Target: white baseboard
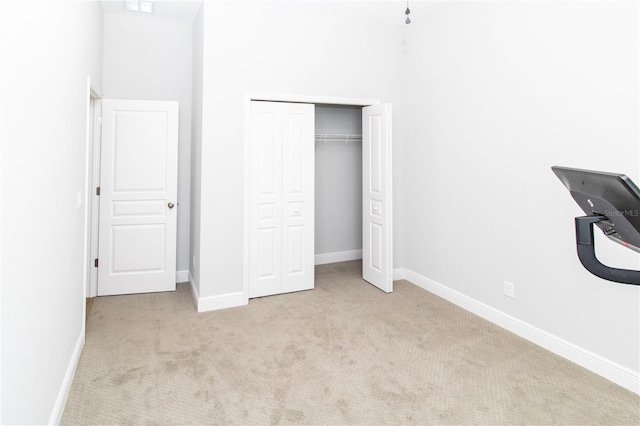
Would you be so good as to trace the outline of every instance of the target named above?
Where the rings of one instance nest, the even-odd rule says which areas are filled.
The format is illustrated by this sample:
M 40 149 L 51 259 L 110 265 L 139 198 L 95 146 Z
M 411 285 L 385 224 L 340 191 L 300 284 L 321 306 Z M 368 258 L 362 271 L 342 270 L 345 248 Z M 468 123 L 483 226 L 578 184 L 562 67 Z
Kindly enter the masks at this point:
M 198 312 L 205 312 L 241 306 L 247 305 L 248 301 L 242 292 L 234 292 L 225 294 L 206 297 L 200 297 L 198 300 Z
M 181 271 L 176 271 L 176 283 L 181 283 L 188 282 L 189 280 L 189 270 L 179 270 Z
M 247 305 L 248 301 L 243 292 L 237 292 L 205 297 L 200 297 L 199 293 L 192 275 L 189 272 L 189 280 L 191 287 L 192 295 L 196 306 L 199 313 L 234 307 Z
M 64 410 L 73 381 L 78 364 L 85 340 L 85 330 L 82 328 L 70 360 L 52 412 L 48 424 L 51 425 L 59 425 L 61 421 Z
M 405 269 L 403 268 L 397 268 L 393 270 L 393 281 L 402 280 L 406 279 Z
M 457 305 L 535 344 L 575 363 L 631 391 L 640 395 L 640 373 L 634 371 L 545 331 L 476 300 L 405 268 L 394 269 L 394 279 L 401 276 L 408 281 Z
M 340 262 L 354 260 L 362 258 L 362 250 L 352 250 L 348 251 L 336 252 L 331 253 L 321 254 L 316 254 L 314 259 L 315 265 L 319 265 Z

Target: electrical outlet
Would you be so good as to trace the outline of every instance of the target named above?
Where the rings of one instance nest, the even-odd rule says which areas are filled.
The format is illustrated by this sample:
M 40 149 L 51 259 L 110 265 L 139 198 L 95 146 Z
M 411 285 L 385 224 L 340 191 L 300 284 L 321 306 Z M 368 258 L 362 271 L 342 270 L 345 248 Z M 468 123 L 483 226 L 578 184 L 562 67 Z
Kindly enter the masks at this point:
M 515 287 L 513 283 L 506 281 L 504 281 L 504 295 L 511 298 L 515 298 Z

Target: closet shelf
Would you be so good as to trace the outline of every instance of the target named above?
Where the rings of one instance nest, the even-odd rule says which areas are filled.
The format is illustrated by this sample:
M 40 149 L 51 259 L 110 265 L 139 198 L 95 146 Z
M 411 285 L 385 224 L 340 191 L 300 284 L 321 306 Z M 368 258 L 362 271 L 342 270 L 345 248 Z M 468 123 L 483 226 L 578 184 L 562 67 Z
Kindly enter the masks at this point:
M 353 142 L 362 142 L 362 135 L 352 134 L 315 134 L 315 142 L 342 142 L 346 143 Z

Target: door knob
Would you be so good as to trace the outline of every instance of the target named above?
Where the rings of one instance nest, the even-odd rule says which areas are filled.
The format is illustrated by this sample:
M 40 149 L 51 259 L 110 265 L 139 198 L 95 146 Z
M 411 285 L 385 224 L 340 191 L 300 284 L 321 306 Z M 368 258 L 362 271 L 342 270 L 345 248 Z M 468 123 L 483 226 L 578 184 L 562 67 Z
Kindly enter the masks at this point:
M 168 208 L 171 209 L 174 207 L 174 204 L 170 202 L 168 204 Z

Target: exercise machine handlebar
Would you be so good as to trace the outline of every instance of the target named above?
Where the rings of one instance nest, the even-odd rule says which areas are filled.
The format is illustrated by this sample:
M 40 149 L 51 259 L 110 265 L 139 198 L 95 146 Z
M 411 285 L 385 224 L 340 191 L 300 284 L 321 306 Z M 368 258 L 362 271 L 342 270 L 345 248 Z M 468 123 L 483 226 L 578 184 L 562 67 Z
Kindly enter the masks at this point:
M 610 267 L 603 264 L 598 260 L 595 254 L 594 233 L 593 229 L 594 224 L 609 219 L 605 216 L 599 215 L 590 215 L 575 218 L 576 240 L 577 251 L 579 259 L 583 266 L 591 273 L 601 278 L 611 281 L 625 284 L 640 285 L 640 271 L 615 268 Z

